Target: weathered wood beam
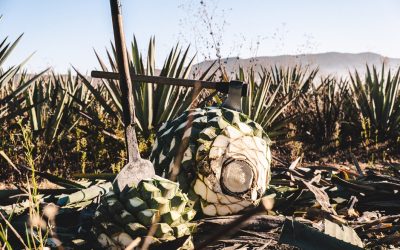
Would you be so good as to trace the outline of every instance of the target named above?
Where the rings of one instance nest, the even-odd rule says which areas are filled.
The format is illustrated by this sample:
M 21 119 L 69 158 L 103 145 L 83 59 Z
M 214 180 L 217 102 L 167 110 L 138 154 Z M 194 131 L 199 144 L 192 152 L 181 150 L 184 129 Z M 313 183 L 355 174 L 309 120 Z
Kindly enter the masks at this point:
M 194 87 L 196 83 L 199 83 L 201 88 L 210 89 L 216 90 L 222 93 L 228 94 L 229 90 L 229 82 L 217 82 L 200 80 L 175 78 L 159 76 L 135 75 L 130 74 L 132 81 L 137 82 L 155 83 L 158 84 L 171 85 L 189 87 Z M 91 77 L 96 78 L 108 79 L 117 80 L 119 79 L 119 74 L 114 72 L 96 71 L 91 71 Z M 244 84 L 242 90 L 242 96 L 247 95 L 247 84 Z

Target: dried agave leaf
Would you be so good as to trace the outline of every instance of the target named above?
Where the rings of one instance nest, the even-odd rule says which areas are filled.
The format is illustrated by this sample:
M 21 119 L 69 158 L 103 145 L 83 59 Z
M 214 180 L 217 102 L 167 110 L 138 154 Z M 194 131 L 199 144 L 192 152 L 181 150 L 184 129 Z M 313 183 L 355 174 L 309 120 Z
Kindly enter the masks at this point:
M 360 239 L 353 229 L 346 226 L 340 226 L 332 222 L 328 222 L 324 227 L 328 227 L 327 232 L 332 234 L 334 236 L 321 232 L 314 228 L 306 225 L 297 221 L 287 219 L 284 224 L 280 237 L 279 242 L 281 244 L 287 244 L 298 247 L 302 249 L 315 250 L 319 249 L 332 250 L 340 249 L 345 250 L 357 250 L 362 249 L 363 245 Z M 343 230 L 340 228 L 345 228 Z M 349 242 L 345 241 L 348 240 Z
M 330 203 L 328 194 L 323 190 L 313 185 L 309 182 L 307 182 L 303 181 L 303 182 L 307 187 L 315 196 L 316 199 L 321 206 L 323 210 L 324 210 L 335 215 L 337 215 L 336 211 L 335 211 Z

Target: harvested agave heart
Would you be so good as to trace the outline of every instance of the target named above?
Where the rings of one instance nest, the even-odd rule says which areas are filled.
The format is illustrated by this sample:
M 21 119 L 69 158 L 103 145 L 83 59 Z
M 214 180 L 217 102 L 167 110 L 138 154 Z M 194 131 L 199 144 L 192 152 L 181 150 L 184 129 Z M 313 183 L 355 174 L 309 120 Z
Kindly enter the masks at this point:
M 198 195 L 193 198 L 206 216 L 234 214 L 247 207 L 257 204 L 264 193 L 270 180 L 270 169 L 271 155 L 269 147 L 270 141 L 260 125 L 250 119 L 242 113 L 224 108 L 209 107 L 209 108 L 189 110 L 176 119 L 168 122 L 162 126 L 157 134 L 155 144 L 150 158 L 156 169 L 156 173 L 161 176 L 169 176 L 173 168 L 174 160 L 182 140 L 189 140 L 188 146 L 185 150 L 181 164 L 178 180 L 184 192 Z M 190 116 L 192 116 L 192 126 L 187 125 Z
M 115 194 L 112 190 L 102 197 L 101 203 L 95 213 L 93 231 L 102 247 L 109 249 L 124 249 L 137 237 L 143 237 L 147 235 L 151 226 L 156 229 L 152 239 L 153 243 L 172 240 L 176 238 L 191 234 L 194 228 L 194 224 L 189 222 L 194 218 L 196 213 L 193 209 L 189 208 L 187 195 L 180 190 L 179 184 L 157 176 L 150 179 L 142 180 L 137 187 L 132 187 L 119 194 Z

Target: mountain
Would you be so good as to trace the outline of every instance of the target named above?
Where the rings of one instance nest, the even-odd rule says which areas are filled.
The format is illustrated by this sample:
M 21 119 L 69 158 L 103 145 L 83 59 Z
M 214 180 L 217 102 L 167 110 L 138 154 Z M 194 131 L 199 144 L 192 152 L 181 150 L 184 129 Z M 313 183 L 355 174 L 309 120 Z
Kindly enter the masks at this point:
M 221 61 L 229 74 L 237 73 L 240 66 L 245 69 L 253 67 L 258 71 L 260 71 L 261 67 L 268 68 L 274 65 L 292 66 L 298 64 L 312 68 L 319 67 L 319 76 L 336 75 L 340 77 L 347 77 L 349 71 L 353 72 L 356 68 L 362 74 L 365 72 L 366 64 L 371 65 L 375 65 L 380 68 L 384 62 L 386 68 L 397 69 L 400 65 L 400 58 L 390 58 L 374 53 L 368 52 L 355 54 L 351 53 L 327 52 L 327 53 L 292 55 L 266 56 L 244 59 L 238 58 L 223 58 Z M 201 72 L 210 66 L 213 61 L 210 60 L 194 65 L 193 70 Z

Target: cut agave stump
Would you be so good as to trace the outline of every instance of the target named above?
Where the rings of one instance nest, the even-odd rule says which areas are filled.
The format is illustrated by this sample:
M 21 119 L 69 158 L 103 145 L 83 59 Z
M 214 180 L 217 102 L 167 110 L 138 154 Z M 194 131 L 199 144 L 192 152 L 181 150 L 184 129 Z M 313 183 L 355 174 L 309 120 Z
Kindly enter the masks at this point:
M 180 190 L 179 184 L 157 176 L 152 178 L 143 180 L 136 186 L 125 188 L 123 192 L 117 193 L 111 191 L 102 197 L 101 204 L 98 208 L 93 219 L 94 225 L 92 229 L 102 247 L 110 249 L 124 249 L 137 237 L 145 237 L 148 233 L 151 227 L 155 228 L 151 241 L 157 243 L 168 241 L 191 234 L 195 225 L 189 222 L 194 218 L 196 212 L 189 207 L 187 195 Z
M 186 112 L 176 119 L 168 122 L 162 126 L 157 134 L 156 141 L 150 157 L 155 167 L 157 175 L 168 176 L 173 168 L 174 159 L 182 140 L 189 140 L 189 144 L 184 153 L 179 174 L 177 179 L 184 191 L 189 193 L 191 198 L 198 204 L 205 215 L 223 215 L 234 214 L 247 207 L 256 205 L 265 192 L 270 179 L 270 169 L 271 155 L 269 147 L 270 141 L 260 125 L 250 119 L 243 113 L 224 108 L 211 107 L 203 109 L 195 109 Z M 192 126 L 188 128 L 187 124 L 190 115 L 192 122 Z

